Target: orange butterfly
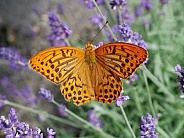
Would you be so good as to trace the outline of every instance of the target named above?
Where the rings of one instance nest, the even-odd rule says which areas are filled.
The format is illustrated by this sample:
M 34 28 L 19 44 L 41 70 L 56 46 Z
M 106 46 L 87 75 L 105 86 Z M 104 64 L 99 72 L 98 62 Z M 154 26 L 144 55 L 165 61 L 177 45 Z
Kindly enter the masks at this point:
M 31 58 L 29 62 L 32 68 L 40 73 L 48 79 L 53 82 L 57 84 L 61 84 L 60 88 L 65 100 L 69 101 L 73 98 L 73 103 L 79 106 L 86 103 L 96 99 L 100 102 L 108 104 L 115 102 L 118 97 L 119 97 L 122 90 L 122 82 L 120 78 L 126 79 L 138 68 L 140 64 L 144 62 L 148 56 L 148 52 L 144 49 L 136 45 L 122 42 L 115 42 L 103 45 L 95 49 L 93 45 L 88 41 L 84 50 L 77 48 L 72 47 L 64 46 L 49 48 L 45 50 L 40 52 Z

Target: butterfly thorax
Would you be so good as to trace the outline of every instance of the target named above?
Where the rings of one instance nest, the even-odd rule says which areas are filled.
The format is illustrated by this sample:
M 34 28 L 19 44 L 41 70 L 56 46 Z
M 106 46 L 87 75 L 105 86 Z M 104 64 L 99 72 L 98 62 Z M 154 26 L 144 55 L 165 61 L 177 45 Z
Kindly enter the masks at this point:
M 93 65 L 94 65 L 96 61 L 95 56 L 94 46 L 89 42 L 87 42 L 86 45 L 85 50 L 86 48 L 85 55 L 85 59 L 88 64 L 89 64 L 91 70 L 92 68 L 93 70 Z

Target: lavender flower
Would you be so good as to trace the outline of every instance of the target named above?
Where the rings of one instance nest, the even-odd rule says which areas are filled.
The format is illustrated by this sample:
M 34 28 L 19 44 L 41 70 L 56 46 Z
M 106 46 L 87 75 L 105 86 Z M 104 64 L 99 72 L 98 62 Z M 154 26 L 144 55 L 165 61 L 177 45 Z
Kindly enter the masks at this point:
M 65 45 L 65 44 L 64 40 L 69 37 L 72 33 L 72 31 L 66 24 L 62 23 L 61 22 L 57 16 L 55 15 L 54 11 L 51 10 L 51 12 L 50 10 L 48 16 L 49 20 L 51 29 L 51 33 L 47 35 L 47 39 L 49 40 L 51 46 L 61 45 Z
M 111 28 L 112 32 L 116 35 L 119 31 L 119 29 L 118 25 L 113 25 Z M 106 35 L 108 39 L 110 42 L 114 42 L 114 38 L 113 38 L 108 30 L 106 31 Z M 118 37 L 117 40 L 118 41 L 121 39 Z
M 142 0 L 140 4 L 141 7 L 144 8 L 149 11 L 150 10 L 153 8 L 153 2 L 152 4 L 151 0 Z
M 16 115 L 16 110 L 13 108 L 11 108 L 10 113 L 8 116 L 8 118 L 6 118 L 3 116 L 0 117 L 0 129 L 3 129 L 4 131 L 5 136 L 6 134 L 6 138 L 15 138 L 13 137 L 24 138 L 30 137 L 39 138 L 43 138 L 43 133 L 41 133 L 41 129 L 37 127 L 36 127 L 33 129 L 29 127 L 29 124 L 27 124 L 24 122 L 20 122 L 18 121 L 18 117 Z M 47 128 L 47 130 L 48 138 L 53 138 L 53 135 L 55 135 L 55 132 L 51 129 Z
M 0 50 L 0 58 L 4 59 L 9 61 L 9 64 L 12 69 L 16 70 L 20 70 L 27 69 L 28 67 L 28 60 L 21 55 L 15 48 L 9 48 L 1 47 Z
M 127 85 L 128 84 L 132 84 L 136 81 L 138 80 L 138 75 L 136 74 L 131 75 L 128 79 L 129 80 L 126 80 Z
M 96 25 L 96 26 L 100 28 L 99 24 L 100 26 L 100 24 L 104 24 L 104 22 L 100 14 L 96 14 L 96 15 L 90 18 L 90 21 Z M 106 20 L 107 18 L 106 12 L 103 12 L 103 15 Z
M 5 96 L 0 95 L 0 101 L 1 99 L 0 104 L 0 108 L 4 105 L 4 101 L 7 100 Z
M 134 7 L 134 13 L 135 17 L 140 17 L 142 15 L 142 11 L 141 7 L 137 5 L 137 6 Z
M 177 64 L 174 69 L 176 71 L 174 72 L 179 72 L 179 74 L 182 70 L 181 71 L 181 66 L 178 64 Z
M 133 23 L 134 21 L 134 15 L 133 14 L 129 14 L 131 13 L 127 10 L 129 9 L 123 9 L 121 12 L 121 16 L 120 20 L 121 18 L 123 23 L 124 22 L 129 25 Z M 119 25 L 120 24 L 119 15 L 118 13 L 116 17 L 117 17 L 117 21 Z
M 62 117 L 67 117 L 68 116 L 68 112 L 66 112 L 66 105 L 62 104 L 59 104 L 61 105 L 57 107 L 57 109 L 59 113 Z
M 37 6 L 33 6 L 35 7 L 32 7 L 33 12 L 39 17 L 41 16 L 41 13 Z
M 115 10 L 118 8 L 116 7 L 120 7 L 121 8 L 127 5 L 127 1 L 126 3 L 125 0 L 112 0 L 110 3 L 112 9 Z
M 148 48 L 147 42 L 146 44 L 144 40 L 142 40 L 142 36 L 137 32 L 133 32 L 128 24 L 124 23 L 124 24 L 119 26 L 119 30 L 120 34 L 124 41 L 133 43 L 134 44 L 138 45 L 143 48 L 146 49 Z
M 1 79 L 0 83 L 7 89 L 9 95 L 11 95 L 13 97 L 17 96 L 18 97 L 22 99 L 27 105 L 34 105 L 38 103 L 41 99 L 43 97 L 37 97 L 34 95 L 32 95 L 31 90 L 31 88 L 29 87 L 22 88 L 21 90 L 18 90 L 16 86 L 12 83 L 8 77 L 3 77 L 5 78 Z
M 146 20 L 142 20 L 142 25 L 146 28 L 151 29 L 152 27 L 152 23 L 150 21 Z
M 61 2 L 59 2 L 57 6 L 57 10 L 58 14 L 63 14 L 64 13 L 63 6 Z
M 123 102 L 127 100 L 130 99 L 129 96 L 123 96 L 121 95 L 116 101 L 116 105 L 119 106 L 123 105 L 125 103 Z
M 52 102 L 54 97 L 53 96 L 50 91 L 51 90 L 43 89 L 45 88 L 40 88 L 39 94 L 44 97 L 47 101 Z
M 158 133 L 155 134 L 156 126 L 154 118 L 148 113 L 147 112 L 146 117 L 143 117 L 142 115 L 140 122 L 140 128 L 139 126 L 141 136 L 139 137 L 142 138 L 158 138 Z
M 95 6 L 92 0 L 81 0 L 81 3 L 84 3 L 87 7 L 89 9 L 93 9 Z M 105 4 L 104 0 L 95 0 L 95 2 L 96 2 L 98 6 L 103 5 Z
M 133 31 L 131 29 L 128 24 L 124 23 L 124 25 L 119 25 L 119 30 L 120 34 L 125 42 L 129 41 L 129 39 L 131 39 L 133 35 Z
M 95 126 L 100 128 L 104 127 L 102 125 L 102 123 L 96 115 L 96 114 L 94 110 L 90 110 L 88 113 L 88 117 L 89 121 L 90 122 Z
M 161 5 L 163 5 L 167 4 L 169 0 L 160 0 Z
M 54 138 L 54 135 L 57 133 L 52 130 L 54 129 L 47 128 L 47 132 L 48 136 L 47 138 Z
M 184 94 L 184 68 L 181 69 L 181 67 L 178 63 L 175 67 L 175 71 L 180 73 L 181 75 L 182 76 L 177 76 L 177 80 L 176 78 L 177 82 L 181 83 L 180 84 L 180 89 Z

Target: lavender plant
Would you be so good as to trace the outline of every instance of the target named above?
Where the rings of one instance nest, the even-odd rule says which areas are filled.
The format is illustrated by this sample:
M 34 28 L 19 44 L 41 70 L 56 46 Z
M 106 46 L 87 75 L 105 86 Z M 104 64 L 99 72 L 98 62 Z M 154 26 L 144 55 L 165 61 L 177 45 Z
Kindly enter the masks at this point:
M 103 39 L 99 44 L 93 43 L 98 47 L 106 43 L 116 41 L 121 41 L 135 44 L 149 50 L 149 60 L 128 79 L 123 85 L 124 93 L 118 98 L 116 102 L 109 105 L 98 103 L 95 101 L 79 107 L 74 106 L 72 103 L 66 103 L 62 98 L 59 91 L 47 84 L 41 81 L 37 74 L 30 75 L 33 71 L 29 70 L 28 59 L 31 55 L 22 54 L 15 48 L 0 47 L 0 61 L 3 61 L 3 66 L 8 63 L 10 68 L 14 70 L 14 75 L 21 74 L 22 82 L 18 82 L 9 74 L 1 74 L 1 78 L 0 109 L 0 136 L 7 137 L 49 137 L 47 138 L 58 137 L 129 137 L 154 138 L 161 137 L 170 138 L 174 137 L 179 138 L 184 135 L 183 128 L 184 124 L 183 117 L 183 94 L 180 99 L 179 89 L 184 93 L 183 70 L 179 64 L 175 68 L 175 73 L 173 70 L 174 65 L 183 61 L 182 53 L 183 49 L 181 41 L 183 36 L 179 27 L 183 22 L 179 16 L 181 13 L 182 5 L 178 8 L 173 7 L 173 1 L 163 0 L 154 1 L 148 0 L 135 1 L 117 0 L 77 0 L 78 4 L 82 7 L 84 12 L 90 10 L 91 14 L 94 11 L 93 15 L 89 17 L 88 24 L 94 25 L 98 31 L 106 21 L 110 21 L 102 31 Z M 75 20 L 72 18 L 68 19 L 67 13 L 65 13 L 66 5 L 62 3 L 53 3 L 57 9 L 57 15 L 53 10 L 40 12 L 41 7 L 37 6 L 33 7 L 33 11 L 39 18 L 43 26 L 46 24 L 50 31 L 42 36 L 44 42 L 49 42 L 51 46 L 64 46 L 70 43 L 75 46 L 79 43 L 72 40 L 71 35 L 77 27 L 69 26 L 70 21 Z M 41 21 L 44 13 L 48 13 L 48 21 Z M 28 81 L 34 76 L 34 81 Z M 160 16 L 160 10 L 164 13 Z M 51 3 L 49 9 L 53 8 Z M 184 2 L 179 2 L 178 6 Z M 157 116 L 159 113 L 159 121 Z M 82 26 L 83 21 L 80 21 Z M 177 73 L 180 73 L 177 78 Z M 33 47 L 33 54 L 35 49 Z M 142 116 L 146 114 L 146 117 Z

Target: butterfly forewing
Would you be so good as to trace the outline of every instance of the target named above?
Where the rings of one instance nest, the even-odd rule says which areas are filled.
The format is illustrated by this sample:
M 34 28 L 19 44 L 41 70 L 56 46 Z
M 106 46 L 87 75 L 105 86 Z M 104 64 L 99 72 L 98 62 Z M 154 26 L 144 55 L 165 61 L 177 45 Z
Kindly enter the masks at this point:
M 96 58 L 98 63 L 110 72 L 112 72 L 118 76 L 124 79 L 129 77 L 140 65 L 142 63 L 145 61 L 148 55 L 147 51 L 143 48 L 132 44 L 121 42 L 116 42 L 112 43 L 106 44 L 100 47 L 95 50 Z
M 83 62 L 85 62 L 84 58 L 84 54 L 85 52 L 83 50 L 71 47 L 53 47 L 55 48 L 50 48 L 40 52 L 31 58 L 29 62 L 30 62 L 31 67 L 35 70 L 39 72 L 46 77 L 46 78 L 55 83 L 58 84 L 62 83 L 63 81 L 67 81 L 68 78 L 72 75 L 74 71 L 78 69 Z

